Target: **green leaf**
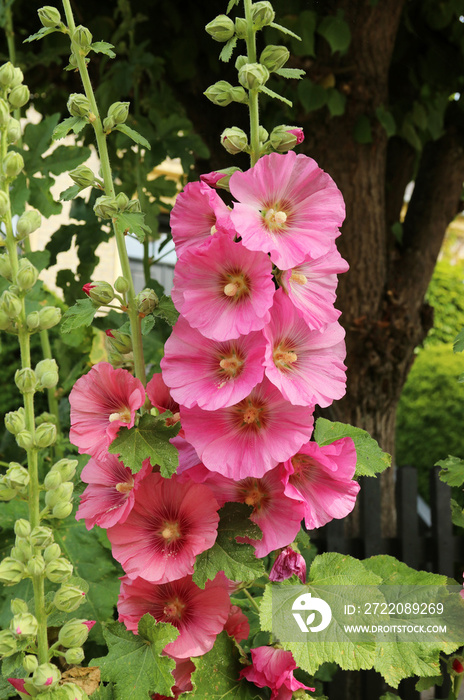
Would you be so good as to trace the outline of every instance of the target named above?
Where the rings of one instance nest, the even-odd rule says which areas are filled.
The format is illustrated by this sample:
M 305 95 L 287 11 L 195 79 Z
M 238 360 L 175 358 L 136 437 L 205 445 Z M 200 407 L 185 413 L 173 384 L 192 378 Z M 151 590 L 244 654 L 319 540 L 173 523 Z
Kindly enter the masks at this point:
M 291 107 L 293 106 L 291 101 L 282 96 L 270 89 L 263 85 L 259 87 L 259 91 L 275 99 L 277 99 L 283 102 L 289 106 Z
M 383 106 L 379 106 L 375 112 L 378 120 L 386 132 L 388 139 L 396 134 L 396 123 L 394 118 L 392 114 L 389 110 L 386 110 Z
M 115 58 L 116 56 L 115 52 L 111 49 L 114 49 L 114 45 L 110 43 L 103 41 L 99 41 L 91 44 L 91 49 L 95 52 L 104 54 L 110 58 Z
M 302 79 L 305 75 L 307 72 L 301 69 L 285 68 L 281 68 L 273 72 L 282 77 L 290 79 Z
M 92 692 L 91 700 L 115 700 L 115 695 L 114 686 L 112 682 L 107 685 L 100 684 L 99 688 L 93 693 Z
M 402 222 L 398 221 L 391 225 L 391 231 L 395 237 L 395 238 L 401 245 L 403 238 L 403 226 Z
M 153 315 L 149 315 L 142 319 L 141 324 L 141 329 L 142 335 L 147 335 L 153 328 L 155 324 L 155 319 Z
M 46 164 L 49 172 L 56 175 L 66 172 L 78 166 L 90 157 L 91 153 L 90 148 L 79 146 L 60 146 L 54 149 L 50 155 L 46 159 Z
M 331 88 L 326 92 L 328 93 L 327 102 L 327 106 L 332 117 L 335 116 L 340 116 L 344 114 L 346 105 L 346 96 L 335 88 Z
M 337 422 L 332 422 L 323 418 L 317 419 L 314 434 L 314 439 L 320 445 L 326 445 L 344 437 L 351 437 L 355 445 L 357 455 L 356 476 L 372 476 L 385 470 L 391 463 L 391 456 L 381 450 L 377 442 L 365 431 L 361 429 L 350 425 Z
M 464 461 L 457 457 L 449 455 L 445 460 L 438 461 L 435 465 L 441 467 L 439 474 L 440 479 L 451 486 L 461 486 L 464 482 Z
M 451 515 L 452 521 L 456 526 L 464 528 L 464 511 L 458 503 L 454 499 L 450 499 L 451 511 Z
M 301 41 L 301 37 L 296 34 L 292 31 L 286 27 L 274 22 L 271 22 L 269 26 L 280 31 L 281 32 L 292 37 L 297 40 Z
M 25 253 L 25 257 L 40 271 L 48 267 L 50 260 L 50 253 L 46 250 L 41 251 L 34 251 Z
M 48 176 L 44 177 L 31 177 L 29 180 L 30 193 L 29 194 L 29 204 L 33 207 L 39 210 L 42 215 L 47 218 L 54 215 L 62 213 L 62 205 L 58 202 L 55 201 L 49 189 L 54 185 L 54 180 Z
M 120 231 L 125 234 L 130 233 L 134 234 L 140 242 L 143 242 L 145 235 L 151 232 L 150 228 L 144 223 L 144 214 L 140 212 L 126 213 L 128 212 L 120 212 L 115 219 L 115 224 Z
M 58 31 L 55 27 L 42 27 L 39 31 L 25 39 L 23 43 L 27 43 L 44 38 L 46 36 L 51 33 Z
M 453 350 L 455 353 L 462 352 L 464 349 L 464 327 L 458 334 L 454 340 L 453 345 Z
M 76 134 L 80 132 L 86 125 L 88 123 L 86 119 L 79 117 L 68 117 L 55 127 L 52 136 L 53 140 L 59 140 L 63 138 L 72 130 Z
M 28 144 L 29 150 L 22 152 L 26 165 L 25 169 L 29 177 L 37 173 L 47 173 L 46 161 L 43 157 L 44 152 L 49 148 L 53 132 L 58 123 L 60 116 L 58 112 L 43 119 L 39 122 L 35 124 L 31 123 L 27 124 L 24 134 L 24 142 Z
M 171 671 L 175 668 L 175 662 L 168 657 L 160 655 L 166 645 L 176 639 L 179 633 L 173 626 L 167 623 L 157 623 L 151 615 L 147 614 L 141 618 L 138 628 L 139 636 L 125 629 L 124 625 L 117 623 L 108 626 L 104 631 L 104 635 L 107 642 L 109 651 L 106 657 L 94 659 L 90 662 L 91 667 L 95 665 L 100 667 L 102 680 L 115 683 L 114 694 L 115 700 L 140 700 L 148 697 L 155 693 L 171 696 L 171 688 L 174 683 Z
M 150 458 L 151 464 L 160 466 L 162 476 L 169 479 L 176 471 L 178 464 L 178 450 L 168 441 L 176 436 L 180 428 L 180 422 L 172 426 L 167 426 L 164 421 L 163 416 L 153 416 L 149 414 L 144 414 L 137 425 L 129 429 L 125 427 L 121 427 L 116 438 L 109 447 L 109 452 L 120 456 L 125 465 L 130 468 L 133 473 L 138 473 L 142 467 L 142 463 L 145 459 Z
M 239 5 L 240 1 L 241 0 L 229 0 L 228 7 L 227 5 L 226 15 L 227 13 L 228 15 L 235 5 Z
M 219 59 L 224 62 L 228 62 L 232 55 L 237 42 L 238 37 L 234 35 L 228 40 L 222 49 L 219 55 Z
M 419 151 L 422 149 L 422 142 L 418 135 L 409 115 L 405 119 L 399 134 L 402 137 L 415 149 Z
M 356 142 L 363 144 L 373 143 L 372 134 L 370 122 L 369 118 L 365 115 L 361 115 L 357 120 L 353 129 L 353 136 Z
M 74 184 L 62 192 L 61 192 L 59 197 L 61 201 L 69 201 L 75 198 L 84 188 L 81 188 L 78 184 Z
M 13 215 L 20 215 L 24 212 L 26 203 L 29 199 L 30 191 L 27 182 L 26 174 L 22 173 L 12 182 L 10 192 L 11 211 Z
M 62 333 L 68 333 L 73 330 L 82 326 L 88 326 L 91 324 L 97 310 L 97 308 L 88 297 L 85 299 L 78 299 L 75 305 L 69 308 L 65 313 L 62 320 L 60 329 Z
M 441 686 L 443 682 L 443 675 L 438 675 L 440 676 L 435 676 L 423 678 L 419 679 L 416 684 L 415 689 L 420 692 L 426 690 L 435 685 Z
M 319 109 L 327 103 L 328 97 L 328 92 L 321 86 L 314 83 L 309 79 L 305 79 L 297 85 L 297 92 L 298 96 L 306 112 L 310 112 Z
M 179 313 L 176 309 L 172 301 L 171 297 L 163 295 L 159 301 L 157 308 L 153 312 L 154 316 L 163 318 L 169 325 L 173 326 L 176 322 L 179 316 Z
M 197 555 L 193 580 L 199 587 L 204 588 L 207 580 L 213 579 L 220 570 L 230 579 L 241 581 L 251 581 L 261 576 L 264 572 L 263 560 L 256 558 L 254 548 L 248 544 L 241 544 L 237 543 L 237 537 L 247 537 L 254 540 L 262 538 L 261 530 L 249 518 L 252 511 L 251 507 L 241 503 L 227 503 L 219 512 L 220 517 L 217 538 L 213 547 Z
M 135 130 L 125 124 L 119 124 L 115 126 L 114 125 L 113 129 L 119 131 L 127 136 L 136 143 L 150 150 L 151 150 L 151 146 L 147 139 L 140 134 Z
M 330 46 L 332 54 L 338 51 L 343 52 L 347 50 L 351 42 L 351 34 L 349 26 L 341 16 L 337 15 L 338 16 L 325 16 L 317 28 L 317 32 L 326 39 Z

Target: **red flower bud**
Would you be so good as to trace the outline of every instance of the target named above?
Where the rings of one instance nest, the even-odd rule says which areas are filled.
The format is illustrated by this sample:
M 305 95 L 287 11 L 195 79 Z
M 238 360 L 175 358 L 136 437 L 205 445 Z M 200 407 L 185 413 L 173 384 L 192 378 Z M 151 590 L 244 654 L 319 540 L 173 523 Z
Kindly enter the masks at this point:
M 464 666 L 462 662 L 457 658 L 454 658 L 452 665 L 452 668 L 454 672 L 458 674 L 462 674 L 464 671 Z

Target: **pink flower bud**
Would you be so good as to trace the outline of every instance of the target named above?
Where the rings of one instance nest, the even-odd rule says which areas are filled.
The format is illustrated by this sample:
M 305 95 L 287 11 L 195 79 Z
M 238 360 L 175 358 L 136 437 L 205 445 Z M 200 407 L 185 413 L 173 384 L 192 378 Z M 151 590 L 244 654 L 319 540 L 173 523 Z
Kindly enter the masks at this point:
M 289 546 L 282 550 L 275 561 L 270 573 L 269 578 L 272 581 L 282 581 L 289 578 L 294 574 L 298 576 L 304 584 L 306 580 L 306 564 L 304 558 Z
M 461 674 L 464 673 L 464 668 L 463 664 L 458 658 L 454 658 L 453 662 L 452 663 L 452 667 L 453 671 L 457 674 Z
M 96 285 L 94 285 L 91 283 L 86 283 L 82 288 L 82 289 L 88 297 L 89 295 L 90 297 L 90 290 Z
M 87 628 L 90 631 L 96 623 L 96 621 L 94 620 L 91 620 L 87 621 L 83 621 L 83 623 Z
M 304 138 L 304 133 L 302 128 L 292 128 L 294 129 L 289 129 L 288 132 L 292 134 L 296 137 L 297 141 L 297 145 L 303 142 L 305 137 Z
M 30 695 L 25 689 L 24 685 L 26 680 L 22 679 L 8 678 L 8 682 L 12 685 L 15 690 L 26 695 Z

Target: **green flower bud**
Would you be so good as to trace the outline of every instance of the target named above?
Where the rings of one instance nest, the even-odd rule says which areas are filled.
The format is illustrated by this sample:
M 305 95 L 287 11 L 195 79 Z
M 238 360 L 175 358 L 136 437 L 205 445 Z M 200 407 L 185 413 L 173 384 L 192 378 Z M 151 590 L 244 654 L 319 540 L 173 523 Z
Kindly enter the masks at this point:
M 58 324 L 61 318 L 61 311 L 58 307 L 48 306 L 44 306 L 39 312 L 39 319 L 40 321 L 39 330 L 49 329 L 53 327 Z
M 65 519 L 71 514 L 73 507 L 71 502 L 66 503 L 64 502 L 60 502 L 54 506 L 50 517 L 53 517 L 59 519 Z
M 13 615 L 16 615 L 29 612 L 28 607 L 26 601 L 19 598 L 15 598 L 10 601 L 10 608 Z
M 235 32 L 238 38 L 241 39 L 246 39 L 247 33 L 247 23 L 246 19 L 241 17 L 237 17 L 235 20 Z
M 25 291 L 31 289 L 37 281 L 39 273 L 36 267 L 26 258 L 20 258 L 18 266 L 17 283 L 21 290 Z
M 56 543 L 52 543 L 46 547 L 43 553 L 44 561 L 47 563 L 57 560 L 60 556 L 61 552 L 61 547 Z
M 118 207 L 119 211 L 124 211 L 126 210 L 129 203 L 129 199 L 127 195 L 125 193 L 121 192 L 115 197 Z
M 30 478 L 28 470 L 24 467 L 17 463 L 11 463 L 6 473 L 5 477 L 7 482 L 11 488 L 15 489 L 20 492 L 24 491 L 27 487 L 29 483 Z M 26 535 L 21 535 L 22 538 Z
M 56 442 L 57 432 L 56 426 L 51 423 L 43 423 L 38 426 L 35 432 L 35 445 L 39 448 L 44 448 L 48 447 L 52 445 Z
M 271 3 L 266 0 L 262 0 L 253 4 L 251 8 L 251 15 L 254 27 L 260 30 L 262 27 L 270 25 L 274 21 L 275 13 Z
M 53 601 L 53 603 L 58 610 L 65 612 L 72 612 L 78 608 L 81 604 L 85 602 L 85 594 L 81 589 L 76 586 L 68 585 L 62 585 L 55 594 Z
M 7 315 L 10 319 L 16 319 L 20 314 L 22 309 L 22 305 L 20 299 L 11 291 L 7 289 L 3 293 L 0 298 L 0 302 L 2 309 Z
M 95 176 L 92 170 L 88 167 L 84 165 L 80 165 L 68 173 L 72 179 L 79 187 L 83 188 L 94 185 L 95 180 Z
M 40 324 L 40 316 L 38 311 L 34 311 L 30 313 L 29 313 L 26 318 L 26 324 L 29 331 L 34 331 L 38 329 Z
M 111 219 L 115 217 L 118 213 L 119 209 L 116 197 L 112 197 L 104 195 L 96 200 L 94 207 L 94 211 L 97 216 L 104 219 Z
M 223 14 L 216 17 L 204 27 L 206 31 L 215 41 L 221 42 L 225 42 L 234 36 L 235 30 L 234 22 L 226 15 Z
M 129 284 L 125 278 L 121 276 L 119 276 L 116 280 L 114 284 L 114 288 L 119 294 L 123 294 L 128 292 L 129 288 Z M 137 201 L 139 200 L 135 200 L 133 201 Z
M 10 260 L 9 255 L 5 254 L 0 254 L 0 275 L 6 279 L 11 280 L 12 272 L 11 264 Z M 1 195 L 6 194 L 2 191 L 0 191 L 0 206 L 1 208 L 2 199 Z
M 259 88 L 266 83 L 269 78 L 269 72 L 266 67 L 258 63 L 247 63 L 241 67 L 238 74 L 239 82 L 246 88 L 250 90 Z
M 230 191 L 229 186 L 229 181 L 232 174 L 237 171 L 241 171 L 241 169 L 237 167 L 228 167 L 230 168 L 221 169 L 205 175 L 201 175 L 201 180 L 206 183 L 212 187 L 220 188 L 225 190 Z
M 248 57 L 243 55 L 239 55 L 241 56 L 238 56 L 235 62 L 235 67 L 237 70 L 238 71 L 244 65 L 248 63 Z
M 90 102 L 86 96 L 82 94 L 76 93 L 72 93 L 69 98 L 67 103 L 67 107 L 69 112 L 71 116 L 80 117 L 88 117 L 91 110 Z
M 0 218 L 2 218 L 9 212 L 10 208 L 10 203 L 8 195 L 2 190 L 0 190 Z M 2 267 L 0 267 L 0 274 L 8 279 L 11 279 L 11 266 L 9 265 L 9 277 L 4 273 Z M 7 258 L 6 254 L 2 254 L 1 258 Z
M 113 330 L 107 330 L 106 334 L 108 341 L 109 347 L 116 352 L 123 354 L 126 354 L 133 351 L 132 337 L 129 333 L 125 333 L 115 329 Z
M 106 116 L 103 120 L 103 128 L 106 133 L 109 133 L 116 125 L 116 123 L 112 117 Z
M 246 133 L 243 130 L 236 127 L 232 127 L 224 130 L 221 135 L 221 143 L 227 151 L 229 153 L 233 155 L 245 151 L 248 147 L 248 141 Z
M 39 19 L 43 26 L 49 28 L 58 27 L 61 22 L 61 16 L 59 12 L 55 7 L 49 6 L 44 6 L 38 10 Z
M 72 36 L 73 41 L 79 46 L 81 55 L 86 55 L 90 51 L 93 37 L 90 31 L 85 27 L 79 24 L 76 28 Z
M 37 619 L 30 613 L 20 613 L 15 615 L 11 621 L 9 628 L 16 636 L 33 636 L 37 635 L 38 625 Z
M 31 526 L 29 521 L 25 519 L 21 518 L 16 521 L 14 527 L 14 531 L 16 536 L 22 538 L 28 538 L 31 533 Z
M 32 576 L 38 576 L 42 575 L 45 570 L 45 561 L 41 555 L 35 555 L 27 562 L 26 567 L 27 572 Z
M 37 386 L 37 378 L 34 372 L 31 368 L 22 368 L 24 369 L 17 370 L 15 374 L 15 382 L 20 392 L 24 394 L 29 393 L 34 393 Z
M 0 308 L 0 330 L 9 330 L 13 327 L 13 323 L 10 317 Z
M 34 672 L 31 680 L 34 687 L 39 690 L 45 688 L 49 690 L 56 686 L 61 678 L 61 674 L 58 668 L 54 664 L 48 663 L 40 664 Z
M 28 541 L 22 538 L 16 537 L 16 546 L 12 548 L 10 553 L 12 558 L 13 558 L 24 564 L 27 563 L 34 553 L 32 547 Z
M 36 526 L 31 533 L 30 539 L 31 545 L 35 547 L 44 548 L 52 543 L 53 543 L 53 532 L 51 528 L 44 526 Z
M 15 178 L 20 174 L 24 167 L 24 161 L 22 156 L 18 153 L 11 151 L 9 151 L 3 160 L 2 165 L 2 170 L 5 175 L 7 179 L 11 180 Z
M 30 654 L 28 655 L 27 655 L 23 658 L 22 665 L 25 671 L 30 674 L 30 673 L 34 673 L 38 666 L 38 661 L 36 656 Z
M 10 118 L 10 116 L 9 112 L 10 112 L 8 104 L 3 98 L 0 98 L 0 127 L 3 127 L 7 125 Z
M 284 66 L 287 61 L 289 60 L 290 54 L 289 50 L 285 46 L 267 45 L 260 55 L 260 63 L 264 65 L 270 72 L 276 71 Z
M 242 102 L 246 102 L 248 98 L 244 89 L 238 86 L 236 88 L 226 81 L 221 80 L 209 87 L 203 94 L 214 104 L 220 106 L 228 106 L 232 101 Z
M 59 632 L 58 640 L 62 646 L 67 648 L 80 647 L 84 644 L 88 637 L 89 631 L 93 624 L 83 619 L 73 619 L 63 625 Z
M 15 653 L 17 649 L 17 640 L 14 634 L 9 630 L 0 630 L 0 658 L 4 658 L 9 656 Z
M 30 210 L 22 214 L 17 223 L 16 228 L 16 232 L 15 236 L 17 240 L 22 240 L 38 229 L 41 225 L 41 216 L 38 211 L 34 210 Z
M 65 656 L 66 663 L 71 664 L 79 664 L 83 661 L 84 657 L 84 650 L 80 647 L 75 647 L 67 650 Z
M 75 474 L 78 461 L 70 459 L 64 458 L 55 463 L 51 468 L 50 472 L 58 472 L 60 475 L 63 482 L 71 480 Z
M 10 92 L 8 96 L 8 100 L 12 107 L 16 109 L 22 107 L 29 101 L 30 97 L 30 92 L 28 87 L 24 84 L 20 84 L 13 88 Z
M 11 433 L 15 435 L 20 431 L 25 429 L 25 419 L 24 408 L 22 407 L 15 411 L 8 412 L 5 416 L 4 420 L 6 429 Z
M 259 126 L 258 135 L 259 135 L 259 139 L 261 142 L 265 142 L 268 139 L 269 135 L 268 131 L 262 126 Z
M 14 488 L 3 478 L 0 481 L 0 501 L 6 502 L 11 500 L 17 496 L 18 490 Z
M 128 117 L 130 102 L 115 102 L 109 107 L 108 112 L 108 117 L 114 121 L 114 124 L 121 124 L 125 123 Z
M 46 389 L 54 388 L 57 384 L 59 380 L 58 367 L 56 361 L 53 359 L 44 359 L 37 364 L 35 368 L 35 372 L 41 388 L 48 388 Z
M 90 700 L 88 695 L 78 686 L 73 683 L 63 683 L 60 687 L 60 693 L 62 693 L 63 700 Z
M 136 295 L 136 299 L 137 309 L 139 313 L 143 313 L 145 315 L 149 314 L 154 311 L 157 307 L 159 303 L 159 299 L 154 290 L 148 288 L 144 288 L 140 293 Z
M 141 207 L 140 203 L 138 199 L 131 199 L 128 203 L 126 207 L 126 211 L 130 213 L 137 213 L 141 212 Z
M 67 503 L 71 500 L 73 492 L 74 484 L 69 481 L 63 483 L 53 490 L 47 492 L 45 496 L 45 503 L 49 508 L 53 508 L 57 504 L 62 502 Z
M 50 471 L 46 476 L 44 480 L 44 484 L 46 491 L 50 491 L 54 490 L 60 486 L 62 482 L 61 476 L 58 472 L 54 472 Z
M 23 82 L 24 78 L 24 75 L 22 71 L 19 67 L 15 67 L 14 70 L 14 76 L 12 81 L 10 85 L 11 89 L 19 85 Z
M 4 87 L 9 87 L 14 78 L 14 66 L 10 61 L 0 66 L 0 85 Z
M 38 426 L 46 422 L 52 423 L 57 426 L 57 421 L 56 416 L 47 412 L 43 412 L 36 417 L 35 422 L 36 426 Z
M 20 122 L 16 119 L 10 116 L 7 126 L 7 141 L 10 145 L 15 143 L 21 138 L 22 132 Z
M 285 125 L 279 125 L 272 130 L 270 137 L 270 142 L 273 149 L 277 152 L 284 153 L 293 148 L 304 140 L 304 134 L 301 127 L 297 127 Z
M 24 430 L 19 432 L 16 436 L 16 441 L 19 447 L 27 451 L 31 449 L 34 445 L 34 441 L 31 432 L 27 430 Z
M 6 557 L 0 564 L 0 582 L 6 585 L 15 584 L 19 583 L 23 577 L 24 571 L 24 564 L 20 561 L 12 557 Z
M 88 283 L 83 286 L 83 290 L 96 306 L 99 306 L 103 304 L 109 304 L 114 298 L 114 291 L 112 285 L 104 281 L 98 281 L 94 282 Z

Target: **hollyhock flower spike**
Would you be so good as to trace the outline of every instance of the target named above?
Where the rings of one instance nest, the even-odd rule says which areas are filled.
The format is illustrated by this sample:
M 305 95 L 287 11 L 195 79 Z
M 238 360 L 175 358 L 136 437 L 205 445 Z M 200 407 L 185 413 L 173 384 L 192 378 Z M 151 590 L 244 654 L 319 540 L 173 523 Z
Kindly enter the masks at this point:
M 76 514 L 76 520 L 85 519 L 86 529 L 90 530 L 95 525 L 104 528 L 112 527 L 117 523 L 123 523 L 127 518 L 134 504 L 135 493 L 146 476 L 151 473 L 152 468 L 148 459 L 143 462 L 141 470 L 134 475 L 115 455 L 108 454 L 99 459 L 91 458 L 82 471 L 81 476 L 82 481 L 89 484 L 82 495 L 79 508 Z
M 336 441 L 328 445 L 320 446 L 314 442 L 308 442 L 289 460 L 284 465 L 287 475 L 285 489 L 285 494 L 290 498 L 303 502 L 305 522 L 306 526 L 309 530 L 321 527 L 334 518 L 339 519 L 343 518 L 353 510 L 360 487 L 357 481 L 353 480 L 356 467 L 356 451 L 352 439 L 347 437 Z
M 265 343 L 262 332 L 255 332 L 231 341 L 219 342 L 208 339 L 192 328 L 184 318 L 180 317 L 165 345 L 165 354 L 161 362 L 164 380 L 170 387 L 173 398 L 187 408 L 197 405 L 206 410 L 214 410 L 232 405 L 245 398 L 262 379 L 264 374 L 263 362 Z
M 127 577 L 122 578 L 118 605 L 119 619 L 130 631 L 137 632 L 138 622 L 144 614 L 149 613 L 159 622 L 169 622 L 177 628 L 180 633 L 177 639 L 166 646 L 164 652 L 171 657 L 184 659 L 203 655 L 213 647 L 217 635 L 223 630 L 229 615 L 230 601 L 228 590 L 229 583 L 223 574 L 219 573 L 214 580 L 207 581 L 205 588 L 201 589 L 193 583 L 191 576 L 161 585 L 155 585 L 141 578 L 132 580 Z
M 108 363 L 102 362 L 93 366 L 87 374 L 77 380 L 69 396 L 71 407 L 71 420 L 70 441 L 79 448 L 79 453 L 86 453 L 98 458 L 104 455 L 117 434 L 120 426 L 133 427 L 135 420 L 135 413 L 145 402 L 145 391 L 141 382 L 124 369 L 115 369 Z
M 331 324 L 322 330 L 309 331 L 305 321 L 282 290 L 278 290 L 275 295 L 275 300 L 272 309 L 270 322 L 263 331 L 267 341 L 264 365 L 266 376 L 281 392 L 285 399 L 296 405 L 313 405 L 317 403 L 322 407 L 326 407 L 332 403 L 334 399 L 339 399 L 345 394 L 346 380 L 345 367 L 343 363 L 346 353 L 344 338 L 346 331 L 337 323 Z
M 256 330 L 261 330 L 269 320 L 269 310 L 272 305 L 275 289 L 272 276 L 272 265 L 268 256 L 259 252 L 251 253 L 225 235 L 217 233 L 211 240 L 209 244 L 196 251 L 187 251 L 177 263 L 175 270 L 172 298 L 177 310 L 185 317 L 189 324 L 207 338 L 218 341 L 227 341 Z
M 244 677 L 259 687 L 269 687 L 271 690 L 271 700 L 292 700 L 293 692 L 299 689 L 308 690 L 314 692 L 316 688 L 311 688 L 301 683 L 294 678 L 293 673 L 297 666 L 290 651 L 286 651 L 272 647 L 263 646 L 251 650 L 252 664 L 244 668 L 240 673 L 240 678 Z
M 303 584 L 306 582 L 306 564 L 304 558 L 290 546 L 286 546 L 277 557 L 272 567 L 269 577 L 269 581 L 282 581 L 292 577 L 293 575 L 297 575 Z
M 212 491 L 205 485 L 181 482 L 175 474 L 171 479 L 163 479 L 160 474 L 152 474 L 145 478 L 142 490 L 135 494 L 133 508 L 123 524 L 118 524 L 108 529 L 108 537 L 112 545 L 113 557 L 119 561 L 130 578 L 141 577 L 151 582 L 159 584 L 170 582 L 192 573 L 196 555 L 211 547 L 216 540 L 219 517 L 217 513 L 219 505 L 214 498 Z
M 238 480 L 248 477 L 261 477 L 280 462 L 290 458 L 311 437 L 313 426 L 313 407 L 297 407 L 285 401 L 279 391 L 265 378 L 262 383 L 256 386 L 247 398 L 232 406 L 211 412 L 206 412 L 197 407 L 189 409 L 181 407 L 181 419 L 187 441 L 192 444 L 201 460 L 208 469 L 219 473 L 231 479 Z
M 345 208 L 342 195 L 329 175 L 320 169 L 315 161 L 303 154 L 296 154 L 291 151 L 286 154 L 273 153 L 262 157 L 252 168 L 245 172 L 232 174 L 229 185 L 231 193 L 239 202 L 234 204 L 231 218 L 244 246 L 250 250 L 270 253 L 271 259 L 282 271 L 301 263 L 310 255 L 314 259 L 328 252 L 332 246 L 345 216 Z

